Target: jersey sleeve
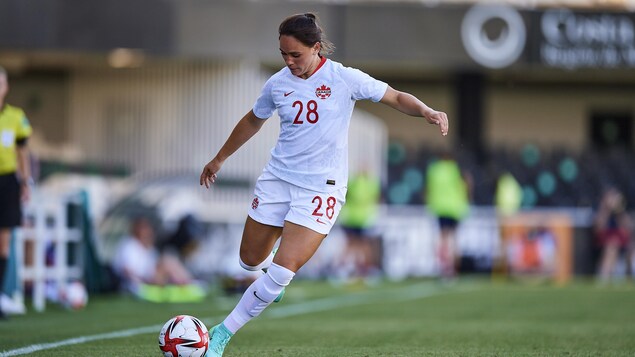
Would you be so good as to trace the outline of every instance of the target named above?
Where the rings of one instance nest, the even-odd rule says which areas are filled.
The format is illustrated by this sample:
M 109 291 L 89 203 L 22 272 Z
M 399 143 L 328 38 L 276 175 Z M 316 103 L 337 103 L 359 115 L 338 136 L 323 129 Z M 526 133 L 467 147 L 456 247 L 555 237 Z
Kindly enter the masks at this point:
M 263 87 L 260 95 L 256 101 L 253 108 L 253 112 L 258 118 L 263 119 L 267 119 L 271 117 L 276 108 L 274 103 L 272 94 L 273 82 L 274 82 L 272 78 L 270 78 Z
M 21 118 L 19 123 L 18 124 L 16 132 L 16 139 L 23 139 L 27 138 L 31 135 L 32 131 L 32 128 L 29 121 L 23 112 L 21 112 Z
M 341 72 L 343 80 L 349 85 L 352 95 L 352 99 L 357 100 L 362 100 L 367 99 L 376 102 L 380 101 L 386 93 L 388 86 L 385 82 L 378 80 L 363 72 L 357 69 L 348 67 L 343 67 Z

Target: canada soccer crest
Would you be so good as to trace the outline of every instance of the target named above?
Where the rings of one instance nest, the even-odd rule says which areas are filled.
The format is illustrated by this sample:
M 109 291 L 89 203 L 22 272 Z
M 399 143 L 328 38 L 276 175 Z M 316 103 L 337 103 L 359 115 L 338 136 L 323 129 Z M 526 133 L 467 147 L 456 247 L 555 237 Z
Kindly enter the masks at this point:
M 317 88 L 316 91 L 316 96 L 321 99 L 325 99 L 331 96 L 331 88 L 323 84 L 322 86 Z

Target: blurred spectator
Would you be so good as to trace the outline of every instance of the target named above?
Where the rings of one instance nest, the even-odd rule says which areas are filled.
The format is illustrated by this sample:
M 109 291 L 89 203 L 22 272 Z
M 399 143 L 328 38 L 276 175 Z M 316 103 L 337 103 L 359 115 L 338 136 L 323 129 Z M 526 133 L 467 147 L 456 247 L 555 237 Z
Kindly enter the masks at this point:
M 631 235 L 633 228 L 633 223 L 625 208 L 625 201 L 621 192 L 615 188 L 609 188 L 604 192 L 594 220 L 594 232 L 601 249 L 601 254 L 599 266 L 598 276 L 601 282 L 608 282 L 614 274 L 619 259 L 620 253 L 624 255 L 627 266 L 630 262 Z
M 8 265 L 12 230 L 21 225 L 22 219 L 21 202 L 29 199 L 31 177 L 29 155 L 27 141 L 32 131 L 30 124 L 23 110 L 5 103 L 5 98 L 9 90 L 7 74 L 4 68 L 0 66 L 0 296 L 3 292 L 5 272 Z M 0 304 L 0 318 L 4 318 L 4 311 Z
M 177 256 L 172 254 L 160 254 L 155 244 L 155 232 L 150 221 L 144 217 L 138 217 L 133 220 L 129 235 L 122 238 L 117 247 L 115 256 L 112 263 L 113 270 L 121 281 L 121 287 L 125 290 L 145 299 L 152 300 L 162 299 L 164 291 L 159 291 L 151 286 L 188 285 L 193 282 L 190 274 L 181 263 Z
M 496 185 L 495 202 L 497 213 L 501 219 L 515 214 L 520 209 L 522 201 L 522 194 L 523 196 L 522 188 L 518 182 L 511 173 L 505 171 L 499 178 Z
M 195 250 L 199 240 L 203 234 L 203 228 L 200 222 L 191 214 L 187 214 L 180 219 L 176 229 L 161 245 L 161 252 L 165 254 L 173 254 L 179 257 L 180 261 L 186 261 L 190 255 Z
M 381 196 L 381 187 L 380 180 L 374 176 L 366 169 L 362 169 L 349 180 L 345 204 L 340 213 L 339 220 L 340 224 L 346 233 L 347 243 L 343 258 L 347 261 L 341 266 L 354 276 L 363 278 L 378 275 L 380 271 L 381 243 L 377 230 L 376 223 L 379 211 L 379 203 Z
M 494 199 L 496 210 L 500 239 L 501 237 L 501 250 L 500 254 L 502 258 L 498 263 L 496 269 L 501 270 L 513 269 L 514 265 L 518 261 L 514 255 L 518 250 L 518 237 L 511 236 L 508 232 L 510 226 L 514 224 L 513 218 L 520 208 L 522 203 L 523 193 L 522 187 L 510 172 L 503 172 L 497 179 L 495 195 Z
M 458 164 L 449 152 L 444 152 L 439 159 L 428 165 L 426 176 L 426 201 L 428 210 L 438 218 L 440 232 L 438 254 L 441 277 L 445 279 L 452 279 L 456 273 L 456 244 L 455 237 L 458 224 L 467 214 L 469 210 L 469 200 L 472 184 L 471 175 L 466 172 L 462 173 Z
M 556 254 L 556 239 L 554 233 L 546 226 L 539 225 L 539 226 L 531 228 L 521 234 L 508 237 L 506 247 L 507 263 L 512 274 L 519 274 L 541 276 L 549 276 L 554 274 Z

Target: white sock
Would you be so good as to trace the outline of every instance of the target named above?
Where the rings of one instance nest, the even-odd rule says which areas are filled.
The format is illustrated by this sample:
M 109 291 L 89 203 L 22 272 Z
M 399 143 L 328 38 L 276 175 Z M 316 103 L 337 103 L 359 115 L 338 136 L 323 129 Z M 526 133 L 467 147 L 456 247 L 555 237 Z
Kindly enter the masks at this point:
M 262 262 L 259 264 L 255 266 L 248 265 L 242 261 L 243 260 L 239 258 L 239 262 L 242 268 L 243 268 L 249 271 L 258 271 L 263 269 L 267 269 L 272 263 L 274 256 L 273 252 L 271 252 L 267 258 Z
M 232 312 L 227 317 L 223 323 L 231 333 L 235 333 L 249 321 L 260 314 L 266 307 L 270 305 L 273 301 L 291 281 L 294 277 L 295 273 L 288 269 L 274 263 L 272 263 L 267 272 L 257 279 L 246 291 Z

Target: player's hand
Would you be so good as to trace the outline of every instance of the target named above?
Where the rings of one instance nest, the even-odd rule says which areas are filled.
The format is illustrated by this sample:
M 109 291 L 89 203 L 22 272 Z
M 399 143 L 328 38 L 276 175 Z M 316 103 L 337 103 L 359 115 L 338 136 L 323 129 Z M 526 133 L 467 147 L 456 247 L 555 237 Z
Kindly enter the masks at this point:
M 448 134 L 449 124 L 447 114 L 439 111 L 432 110 L 425 114 L 425 118 L 430 124 L 439 125 L 441 133 L 444 137 Z
M 222 164 L 218 163 L 217 160 L 213 159 L 209 163 L 205 165 L 202 172 L 200 176 L 200 185 L 205 185 L 206 188 L 209 188 L 215 181 L 217 177 L 217 173 L 220 169 Z

